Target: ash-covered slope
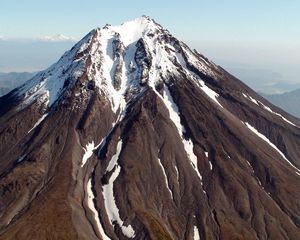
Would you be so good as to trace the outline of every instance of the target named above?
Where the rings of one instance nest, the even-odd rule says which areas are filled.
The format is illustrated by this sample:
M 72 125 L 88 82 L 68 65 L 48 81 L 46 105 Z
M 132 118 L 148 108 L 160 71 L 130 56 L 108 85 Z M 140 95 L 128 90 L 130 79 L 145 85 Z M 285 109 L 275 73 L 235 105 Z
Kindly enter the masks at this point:
M 300 122 L 270 104 L 238 80 L 200 54 L 193 51 L 148 17 L 143 17 L 116 27 L 108 26 L 93 30 L 69 51 L 55 64 L 19 88 L 0 99 L 0 221 L 1 239 L 212 239 L 298 239 L 300 235 L 300 127 Z

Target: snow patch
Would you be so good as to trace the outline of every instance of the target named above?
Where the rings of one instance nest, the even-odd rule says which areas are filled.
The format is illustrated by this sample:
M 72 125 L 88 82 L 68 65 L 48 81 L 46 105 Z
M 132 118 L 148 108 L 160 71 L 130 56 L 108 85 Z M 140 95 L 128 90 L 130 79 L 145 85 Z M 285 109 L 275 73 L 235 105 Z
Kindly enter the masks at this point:
M 243 93 L 242 94 L 245 98 L 249 100 L 255 104 L 259 106 L 258 101 L 250 96 L 250 95 Z
M 250 168 L 252 172 L 253 174 L 254 172 L 254 170 L 252 166 L 249 161 L 246 160 L 246 162 Z
M 113 169 L 116 165 L 119 158 L 120 153 L 122 149 L 122 140 L 120 140 L 117 144 L 117 146 L 116 153 L 112 156 L 111 161 L 110 161 L 108 166 L 106 170 L 106 173 L 112 171 Z
M 182 139 L 182 141 L 184 145 L 185 150 L 190 160 L 192 165 L 201 181 L 202 181 L 202 177 L 198 169 L 197 161 L 197 157 L 194 153 L 193 150 L 193 144 L 190 138 L 189 140 Z
M 94 141 L 91 141 L 93 142 L 87 144 L 85 148 L 83 148 L 84 152 L 84 154 L 82 160 L 81 167 L 83 167 L 86 163 L 88 159 L 92 156 L 93 152 L 93 151 L 95 148 Z
M 106 235 L 102 225 L 101 224 L 99 218 L 99 214 L 95 207 L 94 202 L 95 197 L 92 190 L 92 186 L 91 179 L 89 179 L 87 185 L 88 203 L 88 205 L 91 211 L 93 212 L 95 221 L 96 221 L 97 227 L 103 239 L 104 240 L 110 240 L 110 238 Z
M 47 113 L 43 115 L 35 124 L 28 132 L 29 133 L 32 131 L 41 124 L 41 123 L 48 115 L 48 113 Z
M 213 168 L 211 161 L 209 161 L 210 170 L 214 169 Z
M 166 106 L 169 111 L 170 118 L 176 126 L 180 136 L 182 137 L 182 135 L 185 131 L 185 130 L 181 123 L 180 117 L 179 113 L 180 114 L 178 107 L 174 101 L 168 88 L 165 84 L 164 86 L 164 90 L 163 94 L 164 96 L 163 100 Z
M 158 25 L 157 25 L 147 17 L 141 17 L 135 19 L 131 21 L 126 22 L 121 25 L 117 26 L 111 26 L 107 27 L 109 28 L 116 32 L 120 34 L 122 42 L 123 42 L 125 46 L 127 46 L 132 43 L 137 41 L 143 36 L 149 32 L 158 29 Z
M 217 99 L 219 96 L 214 90 L 210 89 L 200 77 L 194 73 L 189 70 L 186 64 L 186 62 L 182 55 L 183 54 L 176 53 L 176 58 L 178 62 L 183 68 L 183 69 L 187 75 L 191 77 L 204 93 L 211 99 L 221 107 L 223 108 L 223 107 L 219 102 Z M 197 65 L 198 64 L 203 65 L 200 67 L 207 73 L 213 73 L 205 66 L 204 69 L 202 68 L 204 65 L 193 56 L 192 57 L 193 53 L 184 52 L 187 54 L 188 59 L 192 61 L 193 63 Z M 201 59 L 205 61 L 207 60 L 203 59 Z
M 170 194 L 172 199 L 174 199 L 173 196 L 173 194 L 169 186 L 169 184 L 166 172 L 165 173 L 165 169 L 161 162 L 161 160 L 162 159 L 158 158 L 158 162 L 162 170 L 164 175 L 167 188 Z
M 205 73 L 211 77 L 214 78 L 216 78 L 215 72 L 210 69 L 212 68 L 216 68 L 218 67 L 211 62 L 206 61 L 204 58 L 200 57 L 201 56 L 196 57 L 195 55 L 188 47 L 182 46 L 183 53 L 184 53 L 189 63 L 193 65 L 194 67 L 200 71 Z M 200 60 L 197 58 L 199 57 L 203 61 L 198 61 Z
M 195 226 L 194 225 L 193 239 L 196 240 L 200 240 L 200 236 L 198 228 Z
M 294 126 L 299 128 L 300 127 L 296 125 L 284 117 L 280 114 L 276 112 L 272 111 L 273 110 L 269 107 L 265 105 L 261 102 L 259 100 L 259 102 L 263 107 L 265 109 L 271 113 L 278 116 L 284 120 L 286 122 Z
M 249 129 L 259 137 L 265 141 L 266 142 L 280 154 L 289 164 L 290 165 L 295 169 L 297 174 L 300 175 L 300 170 L 290 162 L 282 152 L 264 135 L 257 130 L 247 122 L 244 122 L 244 123 L 248 128 Z
M 204 81 L 202 80 L 200 80 L 200 87 L 206 95 L 216 103 L 222 108 L 224 107 L 218 102 L 217 97 L 219 97 L 219 94 L 218 94 L 214 91 L 205 85 Z
M 261 186 L 263 190 L 264 188 L 262 185 L 261 180 L 260 182 L 259 178 L 256 178 L 259 185 L 260 186 Z
M 104 202 L 107 214 L 108 214 L 109 219 L 112 224 L 115 224 L 115 221 L 121 228 L 122 232 L 125 236 L 129 238 L 133 238 L 135 236 L 135 232 L 132 227 L 131 225 L 125 226 L 124 227 L 124 223 L 121 219 L 119 214 L 119 210 L 116 204 L 113 191 L 113 186 L 114 182 L 117 178 L 118 177 L 121 170 L 121 167 L 119 166 L 117 162 L 119 158 L 119 155 L 122 149 L 122 140 L 120 140 L 117 145 L 117 147 L 116 154 L 114 155 L 109 163 L 108 167 L 106 170 L 106 172 L 113 170 L 113 172 L 107 184 L 103 186 L 103 190 Z
M 177 181 L 179 184 L 179 172 L 177 166 L 175 164 L 174 168 L 175 166 L 175 169 Z
M 180 121 L 180 115 L 178 107 L 174 101 L 168 88 L 165 84 L 164 87 L 164 96 L 163 100 L 169 112 L 170 118 L 173 122 L 177 128 L 179 134 L 182 140 L 183 145 L 186 152 L 191 162 L 191 163 L 201 181 L 202 177 L 198 169 L 197 162 L 197 156 L 194 154 L 193 149 L 193 143 L 191 139 L 187 140 L 182 137 L 184 136 L 182 136 L 185 131 L 185 129 L 182 125 Z

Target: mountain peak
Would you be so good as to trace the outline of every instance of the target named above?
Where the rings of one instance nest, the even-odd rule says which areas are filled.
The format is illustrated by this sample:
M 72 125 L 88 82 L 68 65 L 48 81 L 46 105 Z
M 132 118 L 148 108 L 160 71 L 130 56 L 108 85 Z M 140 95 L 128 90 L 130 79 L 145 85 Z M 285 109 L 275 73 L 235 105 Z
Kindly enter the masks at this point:
M 103 33 L 111 31 L 112 32 L 119 35 L 120 38 L 125 46 L 127 46 L 132 43 L 137 41 L 140 38 L 144 37 L 145 35 L 153 33 L 153 32 L 161 30 L 161 26 L 157 25 L 154 20 L 147 16 L 143 16 L 133 20 L 125 22 L 120 25 L 114 26 L 106 24 L 103 28 L 98 28 L 97 31 L 99 31 Z
M 41 97 L 42 100 L 47 99 L 47 106 L 50 107 L 60 98 L 64 90 L 74 85 L 79 78 L 84 75 L 88 78 L 80 80 L 86 82 L 91 81 L 101 91 L 105 93 L 110 102 L 113 106 L 113 111 L 116 112 L 122 104 L 123 108 L 129 100 L 128 95 L 133 97 L 140 92 L 148 85 L 155 90 L 157 87 L 169 73 L 180 75 L 185 74 L 193 78 L 191 73 L 188 72 L 186 66 L 193 64 L 202 69 L 204 73 L 210 75 L 213 71 L 211 69 L 218 69 L 215 65 L 193 52 L 184 44 L 179 41 L 174 37 L 165 29 L 149 17 L 143 16 L 130 21 L 126 22 L 118 26 L 105 25 L 104 27 L 93 30 L 73 47 L 70 51 L 66 52 L 60 60 L 48 69 L 40 73 L 30 82 L 21 87 L 18 95 L 24 97 L 25 102 L 30 103 Z

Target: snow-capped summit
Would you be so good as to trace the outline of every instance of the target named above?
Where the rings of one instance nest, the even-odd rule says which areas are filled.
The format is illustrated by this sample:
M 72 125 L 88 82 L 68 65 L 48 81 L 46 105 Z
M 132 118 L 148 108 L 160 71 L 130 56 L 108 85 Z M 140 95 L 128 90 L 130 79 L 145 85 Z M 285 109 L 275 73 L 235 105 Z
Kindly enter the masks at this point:
M 107 30 L 112 32 L 118 34 L 120 39 L 125 47 L 127 47 L 131 44 L 137 42 L 140 38 L 156 34 L 160 31 L 163 30 L 162 27 L 157 24 L 154 20 L 147 16 L 142 16 L 142 17 L 134 19 L 134 20 L 126 22 L 118 26 L 115 26 L 107 25 L 103 28 L 98 28 L 97 30 L 104 32 Z
M 65 91 L 74 85 L 79 78 L 86 85 L 88 81 L 92 80 L 97 88 L 101 91 L 105 93 L 113 107 L 115 113 L 119 108 L 124 109 L 126 104 L 125 95 L 131 94 L 139 92 L 143 89 L 143 85 L 148 85 L 154 89 L 157 84 L 171 72 L 179 75 L 184 73 L 193 78 L 198 77 L 188 71 L 186 66 L 191 64 L 202 69 L 205 73 L 209 75 L 213 74 L 212 69 L 218 69 L 215 65 L 201 57 L 171 35 L 169 32 L 147 16 L 143 16 L 132 21 L 126 22 L 118 26 L 114 26 L 106 25 L 102 28 L 98 28 L 93 30 L 73 47 L 70 51 L 66 52 L 58 62 L 36 76 L 32 80 L 21 87 L 17 94 L 23 98 L 23 103 L 31 103 L 38 99 L 46 103 L 47 107 L 51 107 L 62 95 L 64 90 Z M 201 86 L 205 87 L 204 81 Z M 85 76 L 84 80 L 81 76 Z M 213 93 L 214 96 L 218 95 Z

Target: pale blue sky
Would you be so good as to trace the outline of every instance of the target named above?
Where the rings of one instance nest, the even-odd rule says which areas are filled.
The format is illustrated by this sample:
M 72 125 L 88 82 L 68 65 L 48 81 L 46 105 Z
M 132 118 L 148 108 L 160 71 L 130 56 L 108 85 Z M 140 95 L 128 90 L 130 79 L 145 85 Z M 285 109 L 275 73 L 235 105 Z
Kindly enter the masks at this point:
M 215 0 L 169 0 L 147 0 L 115 1 L 91 0 L 29 0 L 23 1 L 17 0 L 1 1 L 0 14 L 0 35 L 13 38 L 35 37 L 60 33 L 79 38 L 93 28 L 104 25 L 105 23 L 118 24 L 124 21 L 135 18 L 143 14 L 149 15 L 169 29 L 179 37 L 194 40 L 202 38 L 209 40 L 219 39 L 233 41 L 279 41 L 295 43 L 300 40 L 300 22 L 299 17 L 300 1 L 294 0 Z
M 50 43 L 47 52 L 39 45 L 39 51 L 35 50 L 34 44 L 25 44 L 23 39 L 33 42 L 45 36 L 61 34 L 79 39 L 92 29 L 110 23 L 114 25 L 144 15 L 149 15 L 166 28 L 176 37 L 184 41 L 204 54 L 209 58 L 228 69 L 244 69 L 251 70 L 261 69 L 280 75 L 282 81 L 300 82 L 298 71 L 300 62 L 300 1 L 296 0 L 189 0 L 182 1 L 176 0 L 154 0 L 148 1 L 139 0 L 124 1 L 116 0 L 112 1 L 94 0 L 28 0 L 24 1 L 16 0 L 3 0 L 0 4 L 0 39 L 6 39 L 6 43 L 0 42 L 0 50 L 7 55 L 0 57 L 0 71 L 19 70 L 37 70 L 46 67 L 52 63 L 66 50 L 71 47 L 73 43 L 61 44 Z M 38 61 L 31 60 L 25 61 L 24 57 L 29 56 L 26 51 L 30 51 Z M 23 63 L 18 63 L 18 59 L 23 59 Z M 9 40 L 15 44 L 8 44 Z M 19 40 L 23 42 L 18 45 Z M 6 58 L 11 60 L 5 62 Z

